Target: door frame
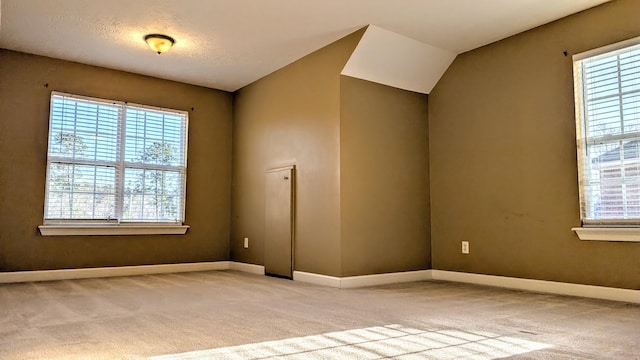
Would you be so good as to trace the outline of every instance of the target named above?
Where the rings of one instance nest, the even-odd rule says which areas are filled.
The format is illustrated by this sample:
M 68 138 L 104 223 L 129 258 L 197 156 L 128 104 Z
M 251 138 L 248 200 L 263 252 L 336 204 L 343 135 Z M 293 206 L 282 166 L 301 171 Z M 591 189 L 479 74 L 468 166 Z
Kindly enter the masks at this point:
M 285 170 L 290 170 L 291 182 L 290 189 L 291 193 L 290 196 L 291 202 L 290 207 L 291 215 L 290 213 L 291 219 L 290 220 L 291 226 L 290 230 L 291 234 L 291 267 L 292 275 L 295 270 L 295 262 L 296 224 L 296 187 L 297 189 L 296 173 L 297 163 L 288 163 L 290 164 L 281 165 L 274 167 L 270 167 L 266 169 L 265 174 L 273 172 L 277 172 Z

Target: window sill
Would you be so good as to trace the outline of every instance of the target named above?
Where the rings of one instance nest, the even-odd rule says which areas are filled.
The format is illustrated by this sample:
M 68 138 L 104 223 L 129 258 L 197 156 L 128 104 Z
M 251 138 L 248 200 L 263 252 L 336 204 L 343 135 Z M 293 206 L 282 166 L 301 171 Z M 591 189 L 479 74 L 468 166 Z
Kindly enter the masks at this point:
M 184 235 L 189 227 L 188 225 L 160 225 L 155 224 L 151 225 L 40 225 L 38 227 L 42 236 L 69 236 L 92 235 Z
M 623 228 L 605 227 L 607 228 L 599 227 L 577 227 L 572 229 L 578 236 L 580 240 L 597 241 L 611 241 L 634 242 L 640 242 L 640 228 Z

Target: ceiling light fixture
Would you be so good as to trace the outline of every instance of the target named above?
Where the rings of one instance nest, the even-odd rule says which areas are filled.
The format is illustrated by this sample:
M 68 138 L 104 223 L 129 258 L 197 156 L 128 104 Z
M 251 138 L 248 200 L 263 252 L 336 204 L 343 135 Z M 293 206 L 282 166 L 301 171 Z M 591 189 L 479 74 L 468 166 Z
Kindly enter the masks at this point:
M 144 39 L 151 49 L 159 54 L 167 51 L 174 45 L 175 41 L 174 39 L 166 35 L 158 34 L 149 34 L 144 37 Z

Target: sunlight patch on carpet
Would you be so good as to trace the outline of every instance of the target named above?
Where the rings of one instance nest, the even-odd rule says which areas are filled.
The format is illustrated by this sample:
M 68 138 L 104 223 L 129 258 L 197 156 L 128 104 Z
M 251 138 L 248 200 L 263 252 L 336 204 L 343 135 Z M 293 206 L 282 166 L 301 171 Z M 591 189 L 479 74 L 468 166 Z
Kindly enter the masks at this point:
M 551 347 L 552 345 L 507 336 L 503 336 L 481 331 L 442 330 L 432 329 L 423 330 L 397 325 L 386 325 L 293 338 L 249 344 L 150 357 L 149 360 L 233 359 L 239 360 L 262 359 L 303 359 L 307 360 L 320 359 L 383 359 L 387 358 L 402 359 L 459 359 L 492 360 L 526 353 Z

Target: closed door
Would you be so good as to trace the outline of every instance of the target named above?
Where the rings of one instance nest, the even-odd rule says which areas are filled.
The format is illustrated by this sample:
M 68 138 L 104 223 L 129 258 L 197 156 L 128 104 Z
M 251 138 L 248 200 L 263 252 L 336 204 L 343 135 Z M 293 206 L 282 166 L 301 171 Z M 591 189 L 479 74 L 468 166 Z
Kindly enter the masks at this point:
M 269 275 L 292 278 L 293 264 L 293 234 L 294 214 L 293 210 L 294 190 L 294 179 L 295 169 L 293 166 L 266 171 L 265 204 L 265 273 Z

